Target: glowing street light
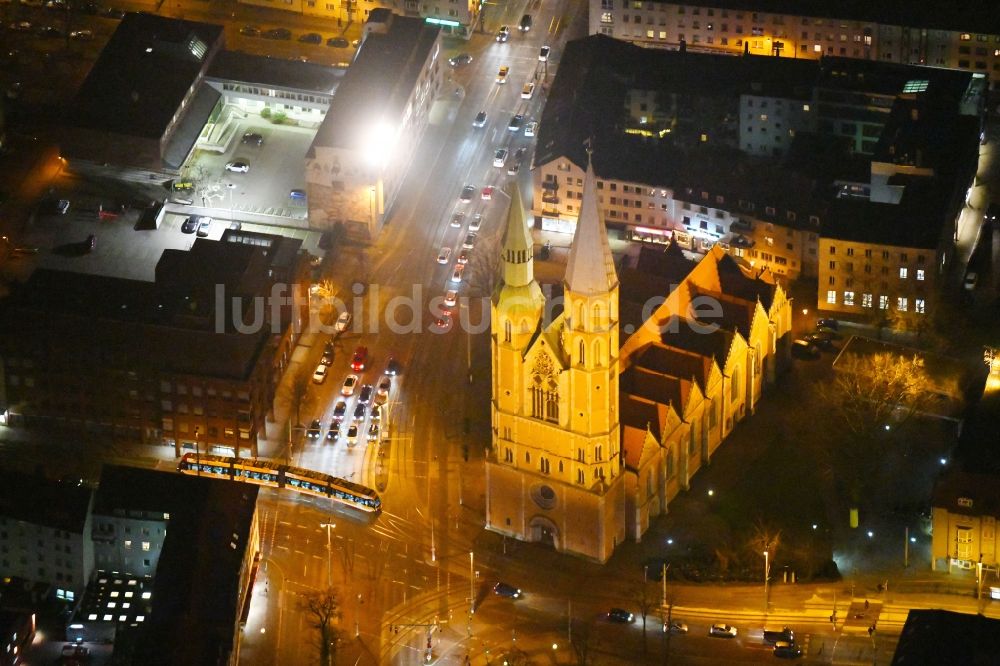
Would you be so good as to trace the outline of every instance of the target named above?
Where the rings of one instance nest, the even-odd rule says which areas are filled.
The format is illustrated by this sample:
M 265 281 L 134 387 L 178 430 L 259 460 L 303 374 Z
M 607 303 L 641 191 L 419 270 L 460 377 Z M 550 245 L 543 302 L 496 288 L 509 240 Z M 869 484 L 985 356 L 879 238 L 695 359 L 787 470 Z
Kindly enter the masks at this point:
M 370 126 L 365 132 L 361 147 L 364 160 L 368 165 L 374 168 L 382 168 L 388 160 L 397 143 L 399 130 L 384 121 L 378 121 Z
M 765 550 L 763 554 L 765 560 L 764 577 L 764 613 L 766 614 L 768 610 L 768 594 L 769 572 L 770 565 L 769 556 L 769 551 Z

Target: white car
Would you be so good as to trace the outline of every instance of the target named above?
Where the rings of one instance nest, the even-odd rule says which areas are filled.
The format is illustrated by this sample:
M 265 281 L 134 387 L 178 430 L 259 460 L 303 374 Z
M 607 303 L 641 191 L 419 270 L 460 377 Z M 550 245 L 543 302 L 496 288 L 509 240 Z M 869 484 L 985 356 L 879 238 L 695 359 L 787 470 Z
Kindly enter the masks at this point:
M 470 225 L 469 230 L 475 232 L 480 230 L 482 222 L 482 214 L 477 213 L 472 216 Z
M 238 173 L 247 173 L 250 167 L 248 162 L 238 160 L 230 162 L 225 165 L 225 169 L 228 171 Z
M 461 282 L 465 269 L 465 265 L 459 264 L 455 266 L 453 273 L 451 277 L 451 281 L 457 283 Z
M 537 121 L 533 121 L 528 123 L 525 127 L 524 133 L 526 137 L 534 137 L 537 131 L 538 123 Z
M 444 305 L 447 307 L 454 307 L 457 303 L 457 290 L 448 290 L 444 297 Z
M 723 623 L 719 623 L 711 625 L 709 632 L 709 636 L 731 638 L 736 637 L 738 632 L 736 627 Z
M 538 59 L 541 62 L 547 62 L 551 50 L 549 46 L 545 45 L 540 48 Z
M 335 330 L 338 332 L 343 332 L 347 330 L 352 320 L 352 316 L 351 313 L 345 311 L 340 314 L 335 325 Z
M 354 393 L 358 383 L 359 379 L 358 375 L 352 374 L 346 377 L 341 390 L 341 394 L 344 396 L 352 396 Z
M 531 99 L 535 88 L 534 82 L 528 81 L 523 87 L 521 93 L 521 99 Z
M 493 161 L 493 166 L 499 168 L 504 168 L 508 155 L 508 150 L 503 148 L 496 150 Z
M 321 363 L 320 363 L 315 370 L 312 377 L 313 382 L 317 384 L 321 384 L 325 382 L 327 374 L 327 366 Z
M 437 257 L 437 262 L 442 265 L 447 264 L 452 253 L 452 247 L 442 247 Z
M 501 84 L 506 84 L 507 78 L 509 71 L 509 66 L 500 66 L 496 79 L 496 83 Z

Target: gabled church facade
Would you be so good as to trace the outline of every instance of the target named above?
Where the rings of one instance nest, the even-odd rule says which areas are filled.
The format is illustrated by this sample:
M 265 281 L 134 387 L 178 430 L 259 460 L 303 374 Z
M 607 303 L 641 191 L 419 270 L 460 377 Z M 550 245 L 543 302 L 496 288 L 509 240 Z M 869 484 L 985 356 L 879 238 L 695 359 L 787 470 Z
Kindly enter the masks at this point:
M 518 190 L 514 190 L 503 241 L 502 275 L 491 302 L 493 369 L 492 402 L 493 447 L 486 461 L 486 528 L 521 540 L 551 543 L 558 550 L 604 563 L 625 538 L 638 539 L 709 459 L 724 439 L 754 408 L 764 387 L 788 353 L 792 306 L 781 287 L 766 271 L 754 272 L 716 248 L 698 263 L 686 259 L 676 246 L 654 262 L 668 267 L 661 280 L 645 281 L 640 289 L 629 285 L 646 272 L 624 271 L 627 296 L 620 304 L 620 283 L 599 211 L 593 169 L 587 164 L 580 213 L 563 282 L 563 310 L 549 322 L 545 321 L 546 301 L 533 274 L 533 243 Z M 623 319 L 640 311 L 645 318 L 628 324 L 636 332 L 621 342 L 619 332 Z

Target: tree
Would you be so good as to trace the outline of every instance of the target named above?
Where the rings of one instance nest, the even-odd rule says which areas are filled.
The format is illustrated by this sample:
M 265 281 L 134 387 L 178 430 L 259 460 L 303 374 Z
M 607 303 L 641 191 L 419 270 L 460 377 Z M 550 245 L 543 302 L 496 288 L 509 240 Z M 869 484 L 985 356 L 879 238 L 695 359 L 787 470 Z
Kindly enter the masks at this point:
M 310 379 L 303 370 L 299 370 L 293 377 L 289 389 L 289 396 L 292 409 L 295 415 L 295 426 L 301 426 L 301 409 L 307 397 L 309 387 Z
M 643 582 L 638 584 L 633 588 L 631 597 L 638 607 L 639 613 L 642 620 L 642 652 L 645 657 L 648 651 L 647 640 L 647 618 L 651 611 L 658 606 L 660 601 L 657 591 L 657 586 L 648 582 Z
M 912 418 L 926 407 L 930 398 L 931 382 L 924 368 L 923 359 L 918 355 L 904 356 L 888 352 L 880 352 L 867 356 L 848 353 L 838 360 L 835 379 L 821 391 L 833 414 L 838 436 L 838 451 L 833 460 L 838 478 L 852 502 L 857 503 L 865 491 L 866 481 L 882 459 L 889 445 L 908 425 Z
M 339 601 L 336 592 L 333 588 L 321 591 L 313 591 L 303 595 L 300 602 L 300 608 L 306 615 L 311 625 L 318 633 L 317 642 L 319 650 L 319 662 L 321 666 L 330 666 L 335 662 L 337 644 L 340 632 L 332 623 L 340 617 Z
M 592 621 L 574 620 L 570 619 L 571 632 L 570 643 L 576 657 L 578 666 L 587 666 L 592 648 L 591 634 L 592 626 Z
M 469 286 L 469 296 L 491 297 L 500 277 L 501 251 L 500 242 L 498 238 L 496 236 L 478 239 L 475 250 L 469 252 L 469 259 L 464 272 L 464 279 Z

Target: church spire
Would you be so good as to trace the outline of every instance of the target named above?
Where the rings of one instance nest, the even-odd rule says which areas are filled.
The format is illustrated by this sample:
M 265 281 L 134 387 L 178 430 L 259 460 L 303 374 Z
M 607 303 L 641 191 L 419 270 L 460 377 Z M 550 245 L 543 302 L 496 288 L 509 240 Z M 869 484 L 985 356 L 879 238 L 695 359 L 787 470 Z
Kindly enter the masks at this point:
M 503 238 L 502 260 L 503 264 L 503 282 L 507 285 L 514 287 L 521 287 L 529 285 L 533 280 L 533 239 L 526 223 L 520 189 L 515 183 L 512 187 L 510 207 L 506 227 Z
M 582 295 L 592 295 L 609 292 L 618 284 L 618 280 L 611 253 L 605 226 L 600 218 L 596 193 L 595 177 L 590 157 L 591 151 L 588 147 L 588 163 L 584 180 L 581 206 L 565 276 L 565 283 L 567 290 Z

